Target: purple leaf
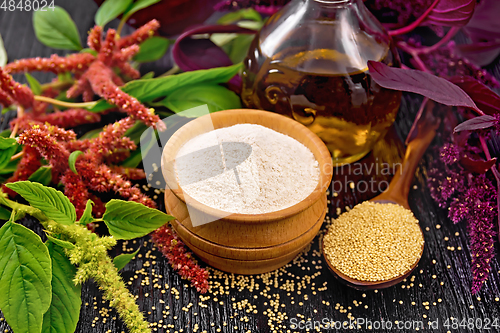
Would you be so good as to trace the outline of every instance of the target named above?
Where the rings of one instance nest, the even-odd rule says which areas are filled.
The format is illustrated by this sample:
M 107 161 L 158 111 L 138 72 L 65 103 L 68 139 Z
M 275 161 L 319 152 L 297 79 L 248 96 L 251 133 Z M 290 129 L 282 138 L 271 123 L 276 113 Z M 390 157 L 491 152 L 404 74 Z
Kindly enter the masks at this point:
M 468 23 L 472 16 L 476 5 L 476 0 L 440 0 L 436 7 L 435 7 L 427 17 L 427 22 L 437 25 L 444 26 L 455 26 L 459 27 L 464 26 Z
M 455 127 L 454 132 L 458 132 L 466 130 L 472 131 L 475 130 L 488 128 L 495 125 L 497 122 L 496 118 L 492 116 L 488 115 L 483 115 L 485 116 L 481 116 L 475 117 L 464 122 Z
M 385 88 L 396 90 L 405 91 L 420 94 L 439 103 L 451 106 L 461 106 L 471 108 L 479 112 L 481 112 L 470 97 L 460 88 L 452 83 L 444 79 L 422 71 L 410 69 L 403 69 L 390 67 L 380 62 L 368 61 L 368 65 L 370 74 L 377 84 Z
M 493 158 L 487 161 L 481 159 L 477 160 L 470 158 L 466 156 L 461 158 L 459 163 L 466 169 L 472 172 L 483 174 L 487 171 L 494 165 L 496 164 L 497 159 Z
M 500 8 L 498 0 L 483 0 L 478 4 L 470 21 L 464 28 L 464 30 L 467 34 L 474 42 L 495 40 L 496 39 L 500 39 Z
M 462 56 L 470 60 L 474 63 L 479 66 L 484 66 L 488 65 L 493 62 L 500 53 L 500 39 L 484 42 L 478 42 L 471 44 L 466 44 L 456 45 L 455 47 Z
M 485 85 L 477 80 L 469 76 L 461 76 L 457 77 L 453 77 L 448 80 L 450 81 L 458 86 L 469 95 L 479 108 L 485 113 L 489 115 L 492 115 L 500 113 L 500 96 L 493 91 Z
M 256 31 L 240 27 L 236 25 L 212 25 L 210 26 L 203 26 L 192 29 L 182 34 L 176 41 L 173 47 L 172 52 L 173 58 L 176 64 L 184 71 L 188 71 L 218 67 L 228 66 L 233 64 L 226 53 L 209 39 L 193 39 L 192 35 L 220 33 L 239 33 L 254 34 Z

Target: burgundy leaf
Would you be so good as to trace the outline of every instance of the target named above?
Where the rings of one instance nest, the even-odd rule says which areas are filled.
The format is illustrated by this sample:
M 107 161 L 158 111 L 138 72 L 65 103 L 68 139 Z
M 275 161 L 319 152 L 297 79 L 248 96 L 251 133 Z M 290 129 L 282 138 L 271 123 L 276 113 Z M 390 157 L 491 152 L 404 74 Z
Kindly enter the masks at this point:
M 459 27 L 464 26 L 468 23 L 472 16 L 473 15 L 476 3 L 476 0 L 440 0 L 436 7 L 432 11 L 427 17 L 427 22 L 437 25 L 444 26 L 455 26 Z
M 479 66 L 484 66 L 488 65 L 494 61 L 500 53 L 500 39 L 484 42 L 479 42 L 471 44 L 466 44 L 456 45 L 455 47 L 462 56 L 470 60 L 474 63 Z
M 482 0 L 477 6 L 471 19 L 468 24 L 464 28 L 464 30 L 467 34 L 474 42 L 495 40 L 496 39 L 500 39 L 500 6 L 497 0 Z
M 368 64 L 370 74 L 375 81 L 382 87 L 390 89 L 410 92 L 420 94 L 439 103 L 451 106 L 461 106 L 471 108 L 479 112 L 481 112 L 470 97 L 459 87 L 444 79 L 422 71 L 410 69 L 403 69 L 390 67 L 380 62 L 369 61 Z
M 485 116 L 481 116 L 475 117 L 464 122 L 455 127 L 455 132 L 458 132 L 466 130 L 472 131 L 475 130 L 488 128 L 495 125 L 497 122 L 496 118 L 489 115 L 483 115 Z
M 500 96 L 493 91 L 485 85 L 477 80 L 469 76 L 460 76 L 458 77 L 453 77 L 448 80 L 450 81 L 458 86 L 467 93 L 481 110 L 488 115 L 492 115 L 500 113 Z
M 497 159 L 493 158 L 487 161 L 481 159 L 477 160 L 469 158 L 470 157 L 465 156 L 460 159 L 459 163 L 466 169 L 472 172 L 483 174 L 487 171 L 494 165 L 496 164 Z
M 225 52 L 208 38 L 196 39 L 192 38 L 193 35 L 220 33 L 237 33 L 254 34 L 256 31 L 240 27 L 236 25 L 211 25 L 209 26 L 203 26 L 192 29 L 182 34 L 176 41 L 173 47 L 172 52 L 173 58 L 176 64 L 184 71 L 188 71 L 233 65 L 231 61 Z

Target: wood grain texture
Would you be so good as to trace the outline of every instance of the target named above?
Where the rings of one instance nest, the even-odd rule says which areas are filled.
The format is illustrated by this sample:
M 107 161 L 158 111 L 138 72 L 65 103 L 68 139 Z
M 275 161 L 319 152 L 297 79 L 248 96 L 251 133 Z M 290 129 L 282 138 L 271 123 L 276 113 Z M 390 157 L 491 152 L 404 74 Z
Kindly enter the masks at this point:
M 148 241 L 146 245 L 141 242 L 127 244 L 125 248 L 134 250 L 143 245 L 139 254 L 121 273 L 132 293 L 138 296 L 137 302 L 157 332 L 193 332 L 197 326 L 197 332 L 251 332 L 264 333 L 278 331 L 287 332 L 286 328 L 270 329 L 268 311 L 271 307 L 271 300 L 278 302 L 279 309 L 289 317 L 281 324 L 290 327 L 290 320 L 300 314 L 315 320 L 329 319 L 345 321 L 348 313 L 357 318 L 392 321 L 393 330 L 380 329 L 375 332 L 397 332 L 395 321 L 422 321 L 426 326 L 428 321 L 439 320 L 439 328 L 431 332 L 495 332 L 495 330 L 467 329 L 446 329 L 443 324 L 447 318 L 472 319 L 500 318 L 500 303 L 494 299 L 500 297 L 500 281 L 498 259 L 493 260 L 491 276 L 480 293 L 474 297 L 471 293 L 470 256 L 465 223 L 453 224 L 447 217 L 447 211 L 439 208 L 430 197 L 425 185 L 426 169 L 432 157 L 428 152 L 416 174 L 409 200 L 410 206 L 423 227 L 426 246 L 421 262 L 410 280 L 404 283 L 378 292 L 363 292 L 352 289 L 336 281 L 316 253 L 320 236 L 315 239 L 309 252 L 298 260 L 279 271 L 282 275 L 276 275 L 277 285 L 257 276 L 252 277 L 259 286 L 258 290 L 239 289 L 237 280 L 233 287 L 229 276 L 228 294 L 214 296 L 202 302 L 199 294 L 178 276 Z M 53 52 L 36 41 L 31 25 L 31 13 L 6 13 L 0 10 L 0 32 L 4 38 L 10 59 L 34 56 L 48 56 Z M 76 332 L 81 333 L 126 331 L 121 321 L 113 319 L 117 314 L 103 305 L 100 292 L 93 282 L 84 284 L 82 294 L 83 302 L 80 320 Z M 56 0 L 56 4 L 65 7 L 76 21 L 82 35 L 90 29 L 95 8 L 93 1 Z M 337 196 L 329 195 L 328 216 L 335 218 L 337 208 L 353 207 L 357 202 L 372 198 L 376 193 L 361 191 L 344 186 Z M 406 94 L 394 130 L 404 139 L 419 106 L 420 99 Z M 293 292 L 278 288 L 291 279 L 304 284 L 299 295 L 297 285 Z M 219 283 L 225 288 L 225 276 L 211 270 L 213 288 Z M 256 313 L 238 309 L 237 303 L 246 300 L 255 307 Z M 23 223 L 37 232 L 43 234 L 37 223 L 30 219 L 25 219 Z M 343 182 L 347 174 L 337 169 L 334 180 Z M 396 143 L 395 139 L 387 137 L 376 149 L 376 153 L 383 144 Z M 4 320 L 0 322 L 0 332 L 11 332 Z M 377 154 L 369 154 L 363 162 L 376 162 Z M 397 160 L 398 146 L 392 144 L 393 150 L 392 158 Z M 47 82 L 51 75 L 38 75 L 39 80 Z M 357 332 L 374 332 L 363 325 Z M 351 173 L 349 177 L 359 182 L 361 176 Z M 398 332 L 411 332 L 411 329 L 402 329 Z M 111 255 L 121 253 L 121 247 Z M 327 289 L 319 291 L 325 282 Z M 163 197 L 157 199 L 161 207 Z M 498 64 L 495 73 L 500 76 Z M 378 177 L 379 183 L 384 181 L 383 177 Z M 189 311 L 182 310 L 191 304 Z M 245 315 L 249 321 L 241 320 Z

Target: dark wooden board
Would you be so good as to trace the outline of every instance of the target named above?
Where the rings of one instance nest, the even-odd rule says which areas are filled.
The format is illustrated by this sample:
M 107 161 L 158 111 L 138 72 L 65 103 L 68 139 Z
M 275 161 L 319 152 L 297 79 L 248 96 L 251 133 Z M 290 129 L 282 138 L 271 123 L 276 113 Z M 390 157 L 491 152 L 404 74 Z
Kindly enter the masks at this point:
M 238 283 L 241 277 L 228 277 L 229 284 L 223 295 L 209 295 L 210 299 L 202 301 L 199 294 L 175 273 L 158 252 L 154 250 L 148 238 L 126 245 L 130 249 L 135 249 L 144 241 L 148 241 L 140 250 L 141 257 L 133 260 L 121 273 L 133 294 L 138 296 L 137 301 L 150 323 L 157 323 L 152 328 L 159 332 L 271 332 L 306 331 L 290 327 L 292 319 L 347 321 L 349 312 L 355 318 L 363 318 L 373 322 L 375 331 L 410 332 L 414 329 L 397 329 L 396 321 L 422 322 L 428 331 L 428 321 L 438 321 L 439 327 L 432 332 L 494 332 L 500 329 L 444 328 L 444 322 L 451 317 L 460 320 L 493 320 L 500 317 L 499 265 L 496 258 L 492 263 L 492 273 L 482 292 L 475 296 L 471 294 L 470 258 L 465 223 L 454 225 L 446 216 L 446 212 L 433 202 L 425 185 L 426 171 L 429 155 L 427 155 L 416 174 L 415 185 L 410 194 L 410 205 L 423 227 L 426 244 L 422 260 L 413 276 L 414 280 L 384 290 L 364 292 L 353 290 L 336 281 L 322 263 L 317 251 L 320 235 L 315 239 L 310 250 L 297 261 L 274 274 L 252 277 L 259 290 L 239 290 Z M 38 56 L 48 56 L 54 52 L 37 41 L 32 28 L 31 13 L 17 11 L 8 13 L 0 10 L 0 33 L 4 40 L 10 60 Z M 77 333 L 126 331 L 120 319 L 115 319 L 116 313 L 103 303 L 100 292 L 93 282 L 84 284 L 82 295 L 83 302 Z M 56 5 L 66 8 L 76 22 L 84 42 L 87 31 L 91 28 L 96 7 L 92 0 L 56 0 Z M 346 206 L 353 207 L 358 201 L 370 198 L 370 194 L 357 192 L 350 189 L 330 198 L 329 217 L 335 219 L 338 206 L 343 212 Z M 398 117 L 396 130 L 402 137 L 409 129 L 419 101 L 414 97 L 407 97 Z M 274 329 L 269 325 L 270 313 L 279 311 L 286 315 L 281 324 L 273 320 Z M 255 306 L 256 313 L 238 310 L 238 304 L 245 300 Z M 225 277 L 216 278 L 211 271 L 213 290 L 219 290 L 218 284 L 225 288 Z M 392 322 L 392 330 L 376 328 L 376 321 Z M 295 281 L 295 291 L 279 289 L 288 281 Z M 0 323 L 0 332 L 11 332 L 3 319 Z M 27 219 L 22 222 L 40 232 L 36 223 Z M 50 75 L 38 74 L 37 78 L 45 82 L 50 79 Z M 335 179 L 344 181 L 344 175 L 338 172 Z M 364 323 L 359 332 L 370 331 Z M 275 302 L 279 302 L 278 310 L 267 311 L 274 308 Z M 122 249 L 119 245 L 114 254 L 120 253 Z M 178 290 L 178 299 L 171 291 Z M 299 282 L 305 287 L 298 290 Z M 248 321 L 240 320 L 246 316 Z M 322 290 L 325 283 L 327 288 Z

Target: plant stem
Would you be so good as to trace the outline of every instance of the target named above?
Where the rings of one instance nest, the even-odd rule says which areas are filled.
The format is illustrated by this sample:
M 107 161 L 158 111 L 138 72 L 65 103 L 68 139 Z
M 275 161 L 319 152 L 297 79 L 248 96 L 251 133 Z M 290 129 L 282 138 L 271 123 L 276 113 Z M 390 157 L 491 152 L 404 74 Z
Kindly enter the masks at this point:
M 422 53 L 427 54 L 432 52 L 436 50 L 440 47 L 445 44 L 450 40 L 457 34 L 460 29 L 461 28 L 456 27 L 452 27 L 442 39 L 438 42 L 431 46 L 418 49 L 416 49 L 418 53 Z
M 418 51 L 419 50 L 415 48 L 410 46 L 405 42 L 401 41 L 397 43 L 397 47 L 401 49 L 403 51 L 411 55 L 415 62 L 415 66 L 419 69 L 425 72 L 431 73 L 431 71 L 426 67 L 424 63 L 419 56 Z
M 181 70 L 180 69 L 177 65 L 174 65 L 173 67 L 166 72 L 159 76 L 157 77 L 164 77 L 172 75 L 177 73 Z
M 62 81 L 57 80 L 57 81 L 52 82 L 44 84 L 41 85 L 42 91 L 44 91 L 50 88 L 52 88 L 58 90 L 63 90 L 70 87 L 74 82 L 74 80 Z
M 20 158 L 24 155 L 24 151 L 22 151 L 12 156 L 10 160 L 13 161 Z
M 60 101 L 58 100 L 43 96 L 34 96 L 34 99 L 38 101 L 49 103 L 51 104 L 69 108 L 90 108 L 96 105 L 98 101 L 80 103 L 76 103 Z
M 411 32 L 413 30 L 421 24 L 438 4 L 440 0 L 435 0 L 427 10 L 416 20 L 409 25 L 405 27 L 399 29 L 393 30 L 391 30 L 388 32 L 390 36 L 395 36 L 400 35 Z
M 14 139 L 19 129 L 19 124 L 18 120 L 15 124 L 14 128 L 11 133 L 9 137 Z M 17 118 L 19 119 L 23 117 L 24 113 L 24 109 L 23 107 L 19 105 L 17 109 Z

